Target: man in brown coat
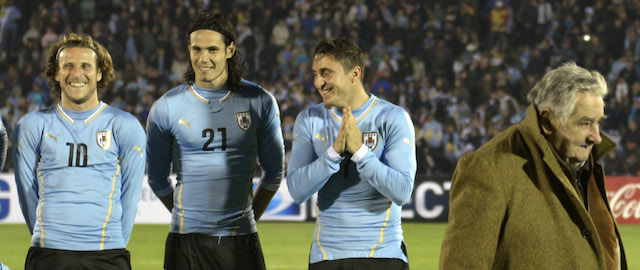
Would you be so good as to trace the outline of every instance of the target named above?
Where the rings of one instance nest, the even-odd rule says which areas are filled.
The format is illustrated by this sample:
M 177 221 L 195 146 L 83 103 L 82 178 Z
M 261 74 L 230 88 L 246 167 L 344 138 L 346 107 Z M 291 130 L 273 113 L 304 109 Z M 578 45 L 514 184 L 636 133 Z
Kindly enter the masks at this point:
M 601 74 L 581 68 L 573 63 L 568 63 L 547 73 L 533 88 L 527 98 L 533 103 L 527 110 L 525 119 L 520 123 L 505 130 L 476 151 L 465 155 L 459 160 L 452 182 L 449 219 L 440 257 L 440 269 L 627 269 L 626 261 L 621 240 L 606 197 L 603 168 L 597 161 L 617 145 L 599 130 L 599 124 L 605 119 L 603 98 L 607 93 L 607 86 Z

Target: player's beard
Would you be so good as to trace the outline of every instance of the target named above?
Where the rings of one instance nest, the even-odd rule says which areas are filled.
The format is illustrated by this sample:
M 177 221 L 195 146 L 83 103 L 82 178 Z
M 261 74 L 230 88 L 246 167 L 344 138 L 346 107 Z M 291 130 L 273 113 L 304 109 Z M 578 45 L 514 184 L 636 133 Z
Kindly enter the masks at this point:
M 88 91 L 83 95 L 77 98 L 72 96 L 67 89 L 63 88 L 61 89 L 62 93 L 66 99 L 75 104 L 81 105 L 89 101 L 97 90 Z

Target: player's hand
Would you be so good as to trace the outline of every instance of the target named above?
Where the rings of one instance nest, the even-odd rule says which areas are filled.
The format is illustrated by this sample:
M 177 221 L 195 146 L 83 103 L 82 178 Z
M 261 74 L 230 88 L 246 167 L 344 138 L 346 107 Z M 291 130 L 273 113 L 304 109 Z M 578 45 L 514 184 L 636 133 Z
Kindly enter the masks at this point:
M 354 155 L 363 144 L 361 131 L 358 128 L 354 117 L 350 108 L 348 107 L 343 109 L 343 127 L 345 124 L 347 128 L 346 147 L 347 151 L 353 155 Z
M 345 151 L 346 147 L 347 129 L 347 126 L 345 122 L 346 121 L 343 121 L 333 146 L 334 149 L 337 153 L 342 155 Z

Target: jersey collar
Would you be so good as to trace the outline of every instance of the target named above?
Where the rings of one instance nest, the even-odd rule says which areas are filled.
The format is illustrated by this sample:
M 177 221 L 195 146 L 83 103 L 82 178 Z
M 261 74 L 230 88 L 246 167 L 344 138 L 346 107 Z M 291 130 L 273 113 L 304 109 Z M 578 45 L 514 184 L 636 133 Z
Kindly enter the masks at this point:
M 101 101 L 100 101 L 99 105 L 95 108 L 87 111 L 76 111 L 64 109 L 61 105 L 61 103 L 56 104 L 56 109 L 64 119 L 73 124 L 75 122 L 74 118 L 76 119 L 80 119 L 84 118 L 84 124 L 87 124 L 96 118 L 107 106 L 107 104 Z
M 379 99 L 375 95 L 371 94 L 369 100 L 359 108 L 352 110 L 353 113 L 356 118 L 356 123 L 358 122 L 368 114 L 373 108 L 377 103 Z M 334 119 L 341 123 L 342 121 L 342 112 L 334 107 L 332 107 L 330 111 Z

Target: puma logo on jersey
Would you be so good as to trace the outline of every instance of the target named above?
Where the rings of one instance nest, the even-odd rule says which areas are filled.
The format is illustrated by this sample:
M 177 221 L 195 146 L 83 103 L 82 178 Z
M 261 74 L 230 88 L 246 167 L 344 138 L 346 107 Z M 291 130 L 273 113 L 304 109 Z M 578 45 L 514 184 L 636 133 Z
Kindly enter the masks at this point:
M 187 122 L 182 119 L 179 119 L 178 124 L 181 125 L 179 124 L 185 125 L 189 127 L 189 129 L 191 129 L 191 125 L 190 127 L 192 120 L 193 122 L 193 118 L 191 121 Z
M 14 143 L 17 149 L 18 148 L 20 150 L 22 150 L 21 147 L 23 140 L 20 140 L 20 141 L 16 143 L 15 141 Z
M 133 149 L 140 152 L 140 156 L 141 158 L 143 157 L 143 153 L 141 148 L 139 146 L 135 145 L 134 145 Z
M 49 134 L 51 133 L 46 133 L 45 136 L 48 137 L 52 138 L 57 144 L 57 137 L 61 134 L 57 134 L 56 136 Z
M 407 144 L 411 146 L 412 148 L 413 146 L 413 145 L 411 141 L 407 138 L 405 136 L 402 141 Z
M 323 141 L 326 146 L 327 143 L 326 138 L 325 138 L 318 133 L 316 133 L 315 138 L 317 138 Z

